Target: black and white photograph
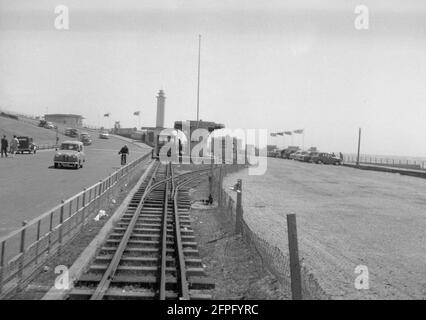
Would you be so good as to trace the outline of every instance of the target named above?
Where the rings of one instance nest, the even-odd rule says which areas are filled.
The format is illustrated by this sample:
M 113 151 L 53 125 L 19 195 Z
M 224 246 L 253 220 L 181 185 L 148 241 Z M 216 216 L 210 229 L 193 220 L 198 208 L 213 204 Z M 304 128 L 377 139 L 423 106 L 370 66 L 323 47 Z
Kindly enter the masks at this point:
M 266 304 L 297 300 L 426 300 L 426 2 L 422 0 L 47 0 L 0 0 L 0 300 L 136 300 L 156 315 L 170 319 L 266 317 Z M 153 300 L 165 300 L 164 304 L 154 304 Z

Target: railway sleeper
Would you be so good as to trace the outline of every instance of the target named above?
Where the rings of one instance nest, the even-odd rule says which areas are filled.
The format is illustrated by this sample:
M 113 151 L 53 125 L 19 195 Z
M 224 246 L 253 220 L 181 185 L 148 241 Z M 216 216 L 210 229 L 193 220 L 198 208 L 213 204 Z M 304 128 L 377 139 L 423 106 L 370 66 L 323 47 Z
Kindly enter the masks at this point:
M 120 274 L 113 277 L 111 281 L 114 286 L 123 286 L 130 285 L 142 288 L 154 288 L 158 286 L 158 280 L 156 276 L 138 276 L 124 275 Z M 199 277 L 196 276 L 192 277 L 187 277 L 188 284 L 189 290 L 210 290 L 216 288 L 214 283 L 211 278 L 205 277 Z M 74 287 L 93 287 L 98 285 L 102 278 L 102 274 L 95 274 L 91 273 L 89 274 L 84 274 L 79 280 L 75 282 Z M 177 282 L 176 277 L 167 274 L 166 281 L 166 288 L 169 289 L 176 290 Z

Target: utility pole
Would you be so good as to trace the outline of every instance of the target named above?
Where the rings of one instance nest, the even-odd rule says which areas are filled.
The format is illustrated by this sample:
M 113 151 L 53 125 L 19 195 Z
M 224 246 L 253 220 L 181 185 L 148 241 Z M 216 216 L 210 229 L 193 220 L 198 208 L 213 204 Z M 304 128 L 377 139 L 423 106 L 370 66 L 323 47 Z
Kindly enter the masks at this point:
M 360 152 L 361 135 L 361 128 L 359 128 L 358 146 L 357 157 L 356 165 L 359 166 Z
M 197 92 L 197 126 L 198 128 L 199 116 L 199 104 L 200 86 L 200 63 L 201 45 L 201 35 L 199 35 L 199 39 L 198 56 L 198 75 Z

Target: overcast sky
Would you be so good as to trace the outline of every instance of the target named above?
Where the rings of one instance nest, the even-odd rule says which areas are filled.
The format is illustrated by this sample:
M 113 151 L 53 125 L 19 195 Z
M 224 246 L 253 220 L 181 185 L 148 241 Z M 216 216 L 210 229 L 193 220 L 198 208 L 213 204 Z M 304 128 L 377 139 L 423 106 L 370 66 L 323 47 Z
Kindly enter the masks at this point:
M 196 119 L 197 58 L 198 34 L 202 34 L 200 119 L 220 122 L 231 128 L 266 128 L 272 132 L 305 128 L 305 146 L 316 146 L 325 151 L 356 152 L 358 126 L 363 128 L 363 152 L 377 154 L 426 156 L 426 0 L 369 0 L 361 1 L 322 0 L 262 1 L 242 0 L 186 1 L 104 0 L 0 0 L 0 108 L 35 114 L 54 113 L 80 113 L 90 125 L 107 124 L 104 113 L 111 113 L 111 125 L 116 119 L 126 126 L 135 126 L 138 120 L 131 113 L 141 109 L 142 126 L 155 126 L 156 94 L 162 88 L 166 95 L 166 125 L 172 127 L 174 120 Z M 70 11 L 70 30 L 60 32 L 54 28 L 54 7 L 61 4 L 68 6 Z M 355 7 L 360 4 L 366 4 L 370 11 L 370 29 L 361 31 L 354 29 Z M 301 145 L 301 137 L 296 137 L 292 143 Z M 284 142 L 282 137 L 269 142 Z

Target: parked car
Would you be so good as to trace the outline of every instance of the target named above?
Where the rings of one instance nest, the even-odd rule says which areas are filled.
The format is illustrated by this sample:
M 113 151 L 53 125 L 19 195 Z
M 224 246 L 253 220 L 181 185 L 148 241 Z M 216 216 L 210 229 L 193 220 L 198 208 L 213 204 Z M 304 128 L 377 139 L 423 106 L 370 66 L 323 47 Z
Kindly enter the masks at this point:
M 290 159 L 301 161 L 304 161 L 305 157 L 309 154 L 308 153 L 307 151 L 298 151 L 294 153 L 293 152 L 290 156 Z
M 33 153 L 35 154 L 36 152 L 37 147 L 36 146 L 33 142 L 33 138 L 25 136 L 18 136 L 17 138 L 19 142 L 19 147 L 18 145 L 17 153 L 19 153 L 23 154 L 24 152 Z
M 38 126 L 41 127 L 45 127 L 45 126 L 47 123 L 47 121 L 42 119 L 41 121 L 40 119 Z
M 71 136 L 71 135 L 73 128 L 66 128 L 64 134 L 67 136 Z
M 312 157 L 310 161 L 314 163 L 321 164 L 329 164 L 338 165 L 342 164 L 342 160 L 341 159 L 337 157 L 332 155 L 333 154 L 325 153 L 322 152 Z
M 54 156 L 54 168 L 63 167 L 74 167 L 75 169 L 82 168 L 85 161 L 84 147 L 82 142 L 78 141 L 64 141 L 57 150 Z
M 303 161 L 313 163 L 312 159 L 316 159 L 318 156 L 319 152 L 315 151 L 310 151 L 312 152 L 307 152 L 309 153 L 305 156 Z
M 304 151 L 306 152 L 302 152 L 302 154 L 298 160 L 300 161 L 307 162 L 311 162 L 311 158 L 316 156 L 315 155 L 319 152 L 312 152 Z
M 291 146 L 281 151 L 281 158 L 288 159 L 290 159 L 290 155 L 300 150 L 299 147 Z
M 66 135 L 70 137 L 73 137 L 74 138 L 79 136 L 79 130 L 74 128 L 67 128 L 65 132 L 65 136 Z
M 109 139 L 109 133 L 106 131 L 102 131 L 101 133 L 100 131 L 99 138 L 102 139 Z
M 84 132 L 80 134 L 80 140 L 85 146 L 93 144 L 92 143 L 92 141 L 90 135 L 86 132 Z
M 49 129 L 54 129 L 55 127 L 55 125 L 51 122 L 46 122 L 44 126 L 44 128 Z
M 274 157 L 275 158 L 280 157 L 280 153 L 281 153 L 279 149 L 275 149 L 273 150 L 268 152 L 268 156 L 270 157 Z

